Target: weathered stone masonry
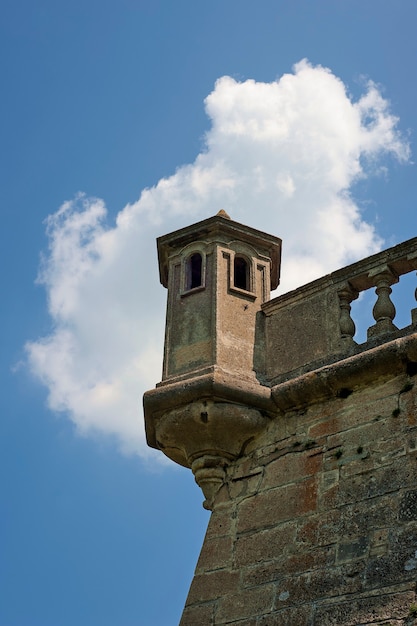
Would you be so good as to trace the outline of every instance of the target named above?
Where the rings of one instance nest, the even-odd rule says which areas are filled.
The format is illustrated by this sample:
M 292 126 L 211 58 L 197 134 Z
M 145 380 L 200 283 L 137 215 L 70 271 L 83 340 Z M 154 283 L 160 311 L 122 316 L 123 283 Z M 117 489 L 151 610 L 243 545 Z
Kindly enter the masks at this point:
M 237 224 L 220 215 L 172 234 L 167 251 L 164 238 L 159 248 L 161 275 L 167 277 L 174 266 L 185 282 L 190 243 L 193 254 L 203 242 L 205 275 L 196 291 L 169 284 L 166 351 L 164 377 L 158 388 L 145 394 L 145 417 L 149 443 L 194 471 L 212 514 L 180 626 L 235 624 L 239 626 L 346 626 L 380 624 L 395 626 L 417 623 L 417 394 L 417 314 L 414 308 L 410 326 L 399 331 L 394 325 L 395 309 L 390 299 L 391 287 L 401 275 L 417 269 L 417 239 L 410 240 L 270 301 L 266 270 L 276 286 L 279 278 L 280 240 Z M 365 289 L 376 288 L 375 321 L 364 344 L 356 345 L 349 304 Z M 175 333 L 176 310 L 191 303 L 193 323 L 199 327 L 199 306 L 209 331 Z M 178 371 L 167 368 L 175 350 L 198 355 L 195 344 L 204 341 L 207 351 L 188 366 L 181 360 Z M 240 255 L 248 262 L 248 281 L 236 290 L 233 285 L 233 255 Z M 252 354 L 250 367 L 233 352 L 233 327 L 243 336 L 243 349 Z M 207 299 L 197 306 L 191 299 L 204 291 Z M 222 352 L 218 345 L 229 341 L 228 350 Z M 228 320 L 228 305 L 234 317 Z

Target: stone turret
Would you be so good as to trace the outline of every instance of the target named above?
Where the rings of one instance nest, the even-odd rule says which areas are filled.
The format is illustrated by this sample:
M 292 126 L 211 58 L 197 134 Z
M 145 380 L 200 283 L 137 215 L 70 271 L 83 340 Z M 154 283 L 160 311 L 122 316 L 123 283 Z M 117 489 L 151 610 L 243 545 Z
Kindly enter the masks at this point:
M 271 290 L 279 286 L 281 243 L 280 239 L 231 220 L 223 210 L 215 216 L 159 238 L 157 243 L 161 284 L 168 289 L 168 295 L 163 376 L 156 389 L 146 393 L 144 399 L 146 432 L 148 445 L 160 449 L 174 461 L 192 469 L 206 499 L 203 506 L 210 508 L 214 496 L 223 482 L 225 467 L 241 455 L 246 446 L 263 430 L 272 407 L 270 388 L 261 384 L 265 369 L 263 327 L 258 323 L 262 305 L 269 299 Z
M 191 468 L 206 497 L 205 507 L 213 509 L 180 626 L 253 626 L 352 626 L 356 624 L 410 626 L 417 620 L 417 312 L 415 291 L 409 324 L 401 328 L 395 321 L 396 286 L 405 274 L 417 271 L 417 237 L 324 276 L 291 292 L 269 301 L 270 289 L 278 286 L 281 240 L 233 222 L 224 213 L 158 239 L 161 282 L 169 289 L 163 379 L 156 389 L 145 394 L 145 414 L 148 443 L 181 464 Z M 366 340 L 358 344 L 352 304 L 363 291 L 375 291 Z

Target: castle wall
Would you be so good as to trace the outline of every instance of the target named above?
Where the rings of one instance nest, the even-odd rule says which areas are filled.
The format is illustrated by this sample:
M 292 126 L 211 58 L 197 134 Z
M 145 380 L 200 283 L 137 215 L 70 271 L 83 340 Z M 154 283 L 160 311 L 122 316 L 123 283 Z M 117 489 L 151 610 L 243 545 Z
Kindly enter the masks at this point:
M 226 481 L 216 497 L 206 536 L 180 626 L 235 624 L 239 626 L 346 626 L 380 624 L 400 626 L 414 623 L 413 615 L 417 613 L 416 595 L 417 553 L 417 402 L 414 367 L 399 358 L 390 373 L 389 345 L 376 354 L 373 385 L 368 383 L 372 372 L 372 355 L 358 356 L 357 368 L 368 372 L 362 385 L 359 378 L 338 394 L 317 395 L 315 402 L 310 395 L 306 406 L 287 407 L 256 441 L 256 445 L 228 468 Z M 385 360 L 385 370 L 379 370 L 380 359 Z
M 417 623 L 417 384 L 417 309 L 411 310 L 411 324 L 400 330 L 394 323 L 395 307 L 390 296 L 402 275 L 417 269 L 417 238 L 382 251 L 268 302 L 270 292 L 279 282 L 281 240 L 234 222 L 220 211 L 218 215 L 158 239 L 158 249 L 161 283 L 169 288 L 163 381 L 144 395 L 145 423 L 148 443 L 191 470 L 205 497 L 203 506 L 213 511 L 180 626 L 372 626 L 410 626 Z M 366 343 L 357 344 L 350 305 L 364 290 L 375 289 L 374 323 L 367 331 Z M 201 254 L 203 274 L 200 285 L 188 285 L 190 253 Z

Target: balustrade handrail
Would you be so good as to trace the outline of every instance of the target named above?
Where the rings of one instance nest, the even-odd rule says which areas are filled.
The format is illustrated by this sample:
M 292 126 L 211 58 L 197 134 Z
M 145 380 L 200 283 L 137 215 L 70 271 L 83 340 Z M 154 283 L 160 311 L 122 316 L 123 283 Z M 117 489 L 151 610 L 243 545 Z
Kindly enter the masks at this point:
M 398 278 L 393 282 L 399 282 L 398 277 L 412 271 L 417 270 L 417 236 L 390 248 L 377 253 L 334 272 L 330 275 L 335 283 L 347 281 L 353 289 L 360 292 L 376 286 L 375 277 L 379 272 L 378 270 L 387 266 L 394 276 Z
M 347 287 L 358 293 L 376 286 L 375 280 L 376 270 L 386 265 L 397 277 L 417 269 L 417 236 L 392 247 L 353 263 L 286 293 L 280 295 L 263 304 L 262 309 L 267 316 L 273 314 L 275 310 L 286 306 L 289 301 L 294 302 L 325 289 L 332 288 L 338 290 Z
M 309 312 L 304 324 L 299 325 L 300 332 L 312 333 L 325 332 L 323 324 L 313 318 L 318 315 L 328 315 L 324 312 L 325 302 L 333 302 L 339 310 L 339 339 L 322 341 L 322 347 L 316 350 L 322 354 L 325 350 L 324 345 L 330 346 L 334 340 L 339 341 L 339 350 L 346 352 L 357 345 L 353 338 L 356 331 L 355 324 L 350 314 L 352 301 L 358 298 L 359 293 L 374 287 L 377 297 L 373 309 L 374 325 L 368 328 L 367 339 L 387 340 L 389 334 L 400 331 L 393 323 L 396 312 L 395 307 L 390 298 L 391 286 L 399 281 L 401 275 L 417 270 L 417 237 L 415 237 L 347 266 L 280 296 L 262 305 L 262 309 L 267 317 L 291 310 L 293 316 L 305 316 L 301 309 Z M 411 310 L 412 326 L 417 326 L 417 308 Z M 324 302 L 322 303 L 309 308 L 307 302 Z M 336 296 L 336 301 L 328 294 L 332 293 Z M 414 296 L 417 300 L 417 288 Z M 333 309 L 336 316 L 338 311 Z

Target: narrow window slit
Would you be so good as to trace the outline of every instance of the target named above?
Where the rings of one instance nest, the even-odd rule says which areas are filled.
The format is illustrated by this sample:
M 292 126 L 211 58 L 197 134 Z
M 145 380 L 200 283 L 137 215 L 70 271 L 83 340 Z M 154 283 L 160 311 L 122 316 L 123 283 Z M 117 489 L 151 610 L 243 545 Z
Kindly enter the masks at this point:
M 202 256 L 198 253 L 193 253 L 189 259 L 188 266 L 188 272 L 187 289 L 193 289 L 202 286 Z
M 249 291 L 249 267 L 248 263 L 246 259 L 240 256 L 235 256 L 234 263 L 234 287 L 244 290 Z

